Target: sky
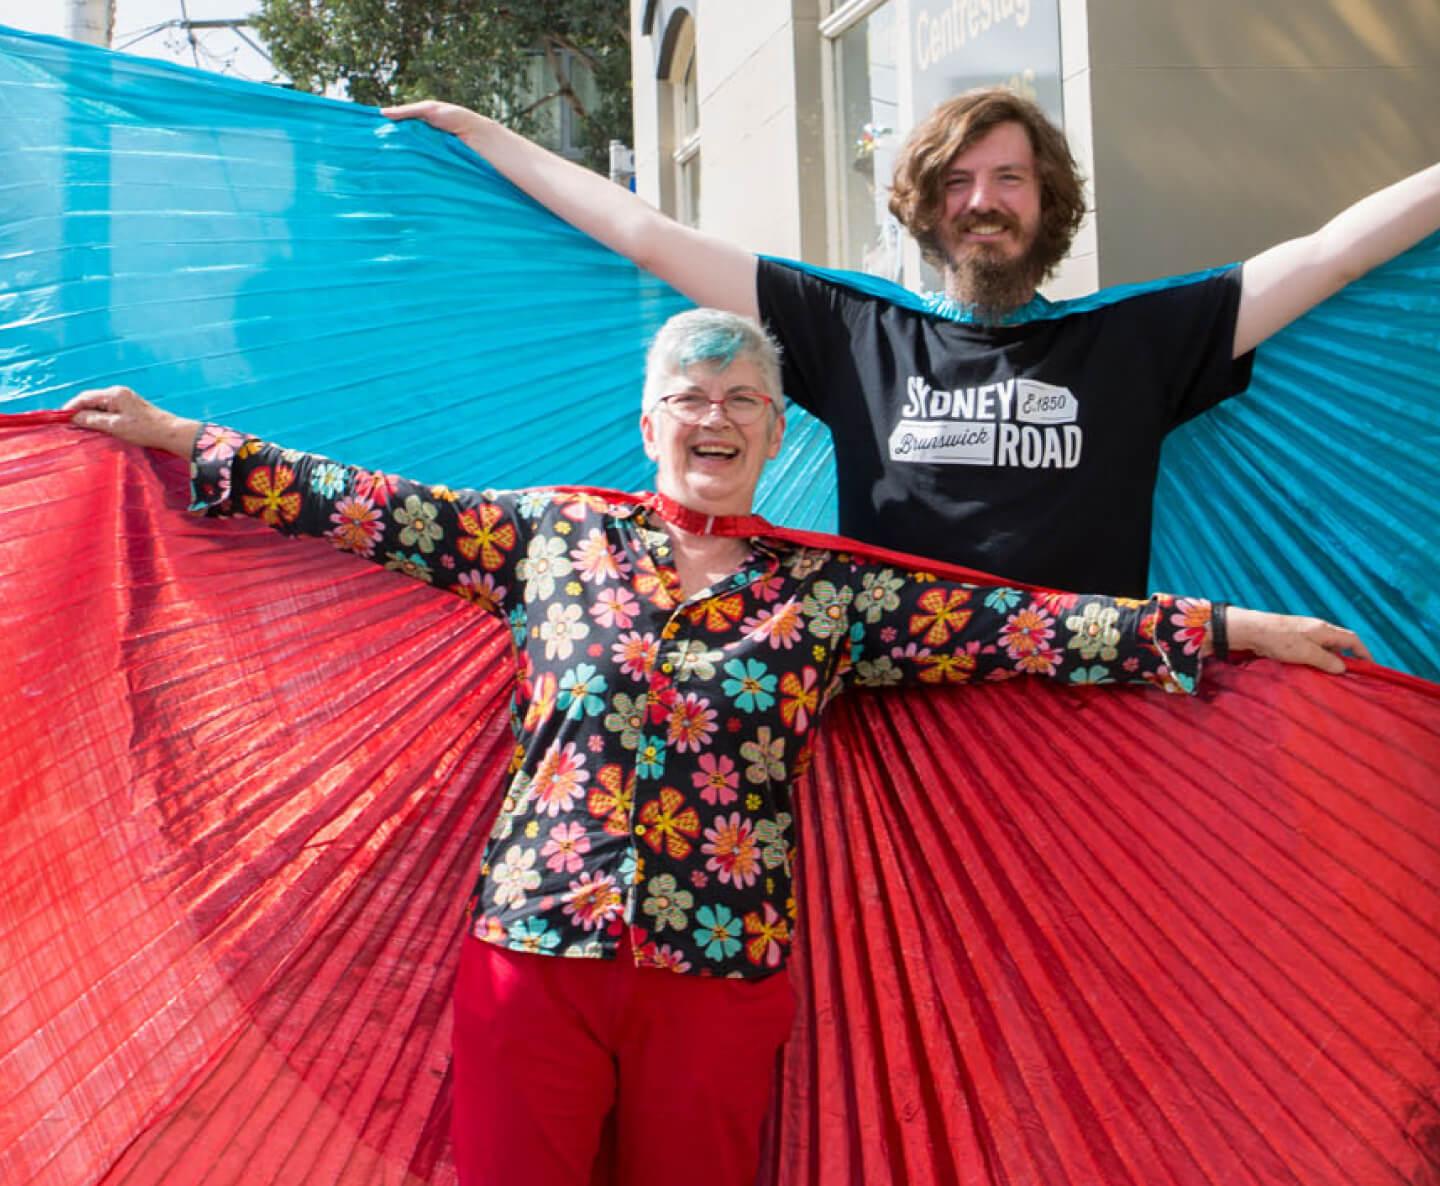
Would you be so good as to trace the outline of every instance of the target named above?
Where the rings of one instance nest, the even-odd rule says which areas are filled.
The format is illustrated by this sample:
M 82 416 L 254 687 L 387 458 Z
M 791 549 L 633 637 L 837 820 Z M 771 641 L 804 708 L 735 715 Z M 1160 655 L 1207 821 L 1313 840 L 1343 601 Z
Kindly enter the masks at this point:
M 237 33 L 226 29 L 193 31 L 193 38 L 174 23 L 183 20 L 242 19 L 258 6 L 258 0 L 116 0 L 112 48 L 141 56 L 151 57 L 253 81 L 266 82 L 277 79 L 275 68 Z M 69 0 L 0 0 L 0 24 L 27 31 L 63 36 Z M 258 43 L 258 34 L 247 29 L 244 34 Z

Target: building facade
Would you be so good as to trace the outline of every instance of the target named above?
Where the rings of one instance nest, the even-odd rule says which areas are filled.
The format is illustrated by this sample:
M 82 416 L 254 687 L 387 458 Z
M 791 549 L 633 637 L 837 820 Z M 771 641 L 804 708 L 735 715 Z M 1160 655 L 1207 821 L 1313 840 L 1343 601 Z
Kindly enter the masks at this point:
M 935 102 L 968 86 L 1004 82 L 1032 95 L 1064 127 L 1089 184 L 1090 213 L 1066 262 L 1045 291 L 1054 298 L 1229 262 L 1316 227 L 1351 201 L 1440 157 L 1440 3 L 1431 0 L 1042 0 L 632 0 L 637 189 L 666 212 L 758 251 L 886 275 L 918 288 L 934 281 L 884 210 L 892 160 L 907 131 Z

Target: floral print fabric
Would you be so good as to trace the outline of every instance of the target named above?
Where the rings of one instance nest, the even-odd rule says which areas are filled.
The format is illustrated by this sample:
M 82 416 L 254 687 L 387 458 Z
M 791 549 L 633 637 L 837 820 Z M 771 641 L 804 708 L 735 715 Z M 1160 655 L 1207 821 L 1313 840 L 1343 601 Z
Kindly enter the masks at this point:
M 681 591 L 665 525 L 651 509 L 590 494 L 542 489 L 507 492 L 451 491 L 289 450 L 210 425 L 197 438 L 192 464 L 194 508 L 212 514 L 246 513 L 284 532 L 325 536 L 337 547 L 456 595 L 508 623 L 518 671 L 511 712 L 516 745 L 512 776 L 469 907 L 474 935 L 519 951 L 574 957 L 613 957 L 627 928 L 638 962 L 689 974 L 760 978 L 783 966 L 794 935 L 792 796 L 826 703 L 847 686 L 958 685 L 1034 673 L 1075 683 L 1147 682 L 1175 692 L 1194 690 L 1209 604 L 1161 595 L 1138 601 L 963 584 L 845 554 L 757 537 L 740 569 L 705 590 Z

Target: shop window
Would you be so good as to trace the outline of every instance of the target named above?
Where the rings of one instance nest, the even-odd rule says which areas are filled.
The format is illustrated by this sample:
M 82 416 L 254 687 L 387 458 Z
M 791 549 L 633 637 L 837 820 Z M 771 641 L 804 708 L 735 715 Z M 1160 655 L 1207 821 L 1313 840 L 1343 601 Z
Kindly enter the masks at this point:
M 898 281 L 902 279 L 902 230 L 888 211 L 888 189 L 900 141 L 899 86 L 900 30 L 894 3 L 851 3 L 840 6 L 822 28 L 830 42 L 836 102 L 832 127 L 839 234 L 840 266 Z
M 533 135 L 538 142 L 571 159 L 580 160 L 585 156 L 582 121 L 565 98 L 556 93 L 558 84 L 551 66 L 544 54 L 537 53 L 529 56 L 526 86 L 522 95 L 522 107 L 529 110 L 538 123 Z M 593 109 L 600 101 L 599 89 L 590 68 L 582 58 L 568 50 L 559 50 L 556 57 L 568 83 L 587 110 Z

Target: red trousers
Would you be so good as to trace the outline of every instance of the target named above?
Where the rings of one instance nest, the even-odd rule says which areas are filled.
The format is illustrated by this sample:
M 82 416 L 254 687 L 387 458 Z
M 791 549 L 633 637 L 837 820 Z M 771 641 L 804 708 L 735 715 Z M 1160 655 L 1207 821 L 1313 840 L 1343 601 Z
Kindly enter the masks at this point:
M 467 936 L 463 943 L 454 1007 L 454 1151 L 461 1186 L 675 1186 L 750 1186 L 758 1168 L 760 1129 L 770 1100 L 776 1055 L 789 1033 L 795 1010 L 785 972 L 760 981 L 718 980 L 635 966 L 628 943 L 614 961 L 516 953 Z

